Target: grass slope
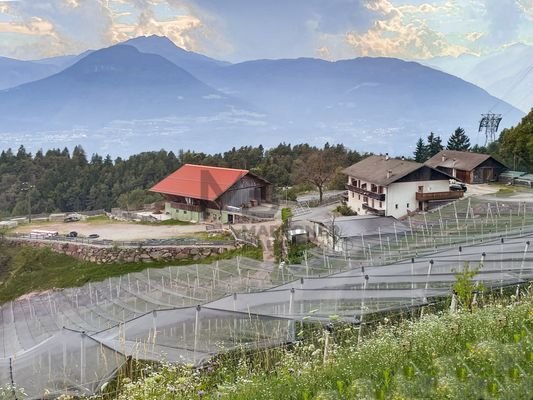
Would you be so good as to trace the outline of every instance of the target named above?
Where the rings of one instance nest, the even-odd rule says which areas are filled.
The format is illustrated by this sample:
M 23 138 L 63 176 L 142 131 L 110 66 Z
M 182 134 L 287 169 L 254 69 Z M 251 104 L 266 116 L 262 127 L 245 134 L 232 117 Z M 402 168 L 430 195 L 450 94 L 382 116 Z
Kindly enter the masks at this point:
M 338 325 L 330 338 L 329 355 L 324 363 L 325 334 L 320 329 L 290 349 L 274 349 L 252 355 L 238 352 L 224 356 L 214 362 L 207 370 L 199 371 L 187 367 L 167 366 L 156 370 L 149 368 L 144 371 L 145 378 L 132 382 L 126 378 L 119 382 L 120 391 L 105 397 L 133 400 L 218 399 L 246 400 L 277 399 L 310 400 L 345 399 L 531 399 L 533 395 L 533 297 L 529 296 L 520 301 L 494 304 L 471 312 L 429 314 L 416 322 L 406 320 L 394 325 L 386 319 L 358 345 L 356 328 Z
M 0 304 L 14 299 L 22 295 L 35 291 L 41 291 L 56 288 L 61 288 L 81 286 L 89 282 L 103 280 L 110 277 L 123 275 L 128 273 L 141 271 L 147 268 L 161 267 L 171 265 L 186 265 L 200 263 L 209 263 L 218 259 L 228 259 L 240 255 L 258 259 L 262 259 L 262 250 L 258 248 L 247 247 L 230 251 L 218 256 L 213 256 L 198 261 L 190 259 L 161 263 L 130 263 L 107 265 L 101 265 L 94 263 L 84 262 L 69 256 L 55 253 L 47 248 L 35 248 L 27 246 L 14 246 L 5 241 L 0 240 Z

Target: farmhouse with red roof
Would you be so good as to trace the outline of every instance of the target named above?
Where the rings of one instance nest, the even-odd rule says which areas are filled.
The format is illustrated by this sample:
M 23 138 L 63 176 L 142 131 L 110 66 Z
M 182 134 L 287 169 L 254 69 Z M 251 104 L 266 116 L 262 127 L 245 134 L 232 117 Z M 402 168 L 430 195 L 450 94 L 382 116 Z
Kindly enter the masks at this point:
M 150 191 L 162 194 L 166 198 L 165 210 L 171 217 L 178 220 L 200 222 L 207 221 L 211 222 L 230 223 L 234 222 L 234 215 L 243 208 L 252 207 L 263 202 L 272 202 L 272 185 L 264 179 L 246 170 L 206 166 L 200 165 L 186 164 L 152 187 Z

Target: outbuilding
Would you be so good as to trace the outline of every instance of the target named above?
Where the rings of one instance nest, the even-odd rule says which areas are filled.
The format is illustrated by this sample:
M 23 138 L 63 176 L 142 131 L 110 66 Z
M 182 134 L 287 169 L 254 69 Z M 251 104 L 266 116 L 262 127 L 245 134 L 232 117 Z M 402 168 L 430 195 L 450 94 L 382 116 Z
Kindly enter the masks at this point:
M 185 164 L 176 171 L 152 187 L 150 191 L 162 194 L 165 199 L 165 212 L 175 219 L 183 221 L 199 222 L 203 221 L 225 223 L 233 223 L 244 208 L 254 207 L 264 202 L 272 202 L 272 187 L 271 183 L 247 170 L 189 164 Z
M 430 167 L 435 168 L 452 176 L 459 181 L 469 184 L 478 184 L 498 181 L 500 174 L 508 169 L 505 165 L 490 155 L 478 153 L 449 150 L 442 150 L 434 156 L 427 160 L 425 164 Z

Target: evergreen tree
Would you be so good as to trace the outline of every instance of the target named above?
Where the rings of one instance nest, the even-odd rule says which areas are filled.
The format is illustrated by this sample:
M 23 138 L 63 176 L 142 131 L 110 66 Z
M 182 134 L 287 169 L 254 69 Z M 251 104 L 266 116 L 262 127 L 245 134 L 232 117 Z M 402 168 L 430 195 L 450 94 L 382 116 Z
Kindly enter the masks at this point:
M 415 152 L 414 153 L 414 157 L 416 162 L 423 163 L 429 158 L 428 155 L 428 149 L 424 142 L 422 138 L 419 138 L 416 144 Z
M 447 150 L 468 151 L 470 148 L 470 141 L 463 128 L 458 127 L 455 131 L 450 137 L 447 144 Z
M 430 158 L 432 157 L 444 149 L 440 136 L 436 136 L 433 132 L 431 132 L 427 139 L 427 157 Z

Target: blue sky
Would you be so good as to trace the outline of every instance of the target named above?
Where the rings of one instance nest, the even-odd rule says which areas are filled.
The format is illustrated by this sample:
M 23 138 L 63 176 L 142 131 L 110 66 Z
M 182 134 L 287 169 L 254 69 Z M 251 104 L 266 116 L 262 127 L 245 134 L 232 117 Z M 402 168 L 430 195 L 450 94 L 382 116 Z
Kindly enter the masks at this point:
M 261 58 L 319 57 L 327 59 L 352 58 L 358 56 L 387 56 L 408 59 L 425 59 L 442 56 L 458 56 L 464 54 L 483 55 L 516 43 L 533 44 L 533 0 L 264 0 L 37 0 L 0 0 L 0 56 L 24 59 L 32 59 L 65 54 L 74 54 L 111 45 L 139 35 L 159 34 L 167 36 L 179 46 L 214 57 L 231 61 L 239 61 Z

